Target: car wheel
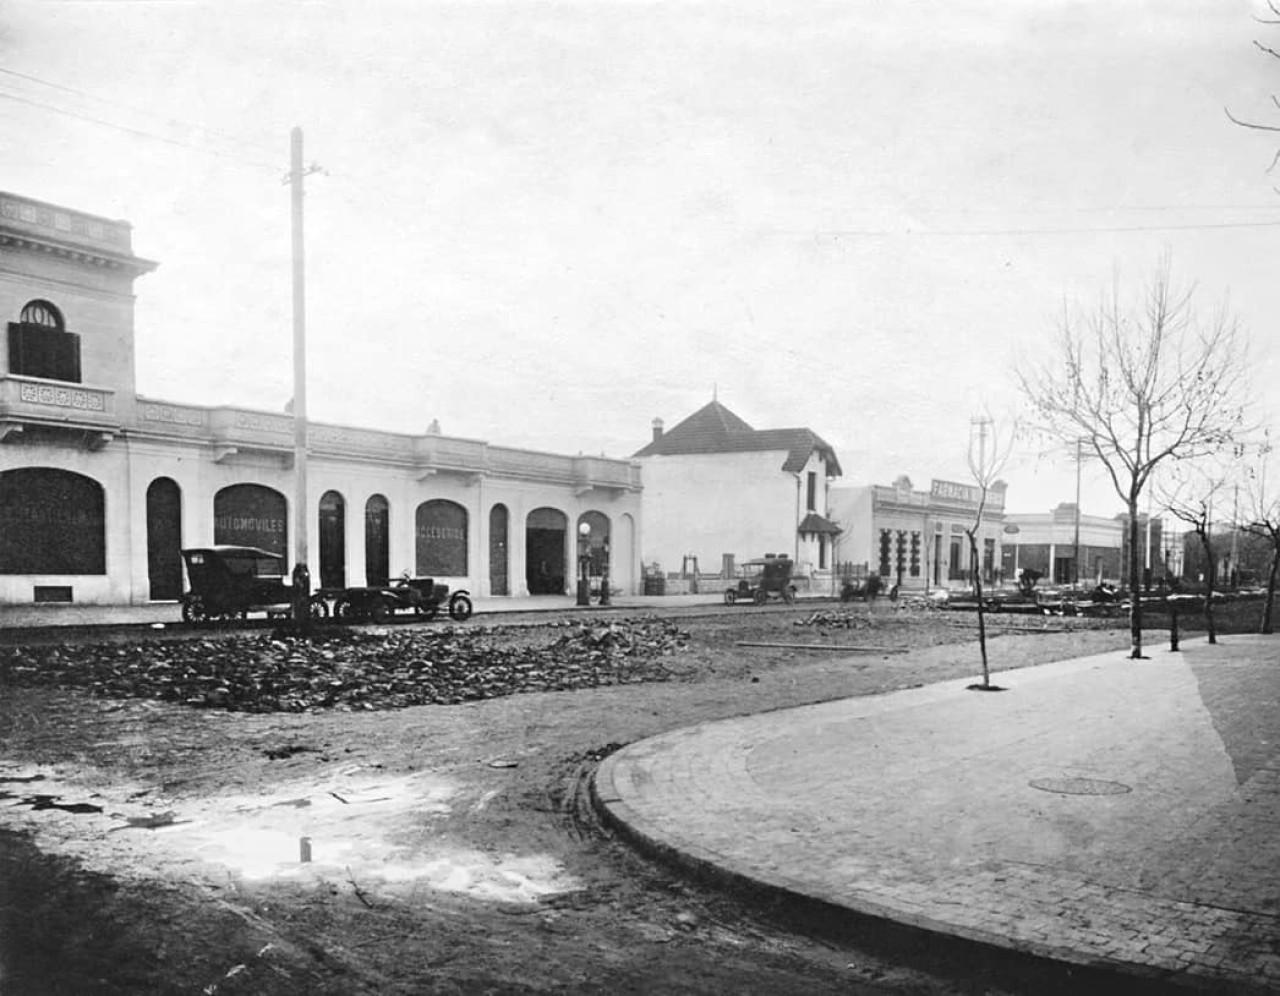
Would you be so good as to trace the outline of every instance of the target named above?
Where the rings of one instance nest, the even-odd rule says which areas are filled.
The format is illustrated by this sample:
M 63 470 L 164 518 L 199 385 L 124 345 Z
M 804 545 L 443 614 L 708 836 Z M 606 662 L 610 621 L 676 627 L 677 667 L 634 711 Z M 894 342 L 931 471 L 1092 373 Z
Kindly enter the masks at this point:
M 731 606 L 736 604 L 737 596 L 735 589 L 727 589 L 724 594 L 724 603 Z
M 394 610 L 384 598 L 375 598 L 369 608 L 369 614 L 372 621 L 376 623 L 383 623 L 392 615 Z
M 311 620 L 320 621 L 326 621 L 330 616 L 330 612 L 327 601 L 321 597 L 317 596 L 312 598 L 309 604 L 309 612 Z
M 207 621 L 207 615 L 202 598 L 194 597 L 184 601 L 182 608 L 182 617 L 185 623 L 201 624 Z
M 758 589 L 754 594 L 753 600 L 756 605 L 764 605 L 768 600 L 768 593 L 762 589 Z
M 473 606 L 470 598 L 465 595 L 458 594 L 451 597 L 449 603 L 449 614 L 451 619 L 461 622 L 469 619 L 473 611 Z

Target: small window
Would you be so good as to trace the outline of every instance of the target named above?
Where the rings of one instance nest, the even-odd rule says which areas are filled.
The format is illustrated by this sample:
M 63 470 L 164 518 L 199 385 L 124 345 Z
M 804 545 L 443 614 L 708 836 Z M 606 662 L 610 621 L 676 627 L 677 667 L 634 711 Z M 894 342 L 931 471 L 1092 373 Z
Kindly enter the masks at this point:
M 40 300 L 34 300 L 25 305 L 20 316 L 20 323 L 32 325 L 59 332 L 65 331 L 65 326 L 63 318 L 59 310 L 48 301 Z
M 65 331 L 63 316 L 55 306 L 45 300 L 33 300 L 23 307 L 19 322 L 9 324 L 9 371 L 14 374 L 73 383 L 81 383 L 80 344 L 79 336 Z

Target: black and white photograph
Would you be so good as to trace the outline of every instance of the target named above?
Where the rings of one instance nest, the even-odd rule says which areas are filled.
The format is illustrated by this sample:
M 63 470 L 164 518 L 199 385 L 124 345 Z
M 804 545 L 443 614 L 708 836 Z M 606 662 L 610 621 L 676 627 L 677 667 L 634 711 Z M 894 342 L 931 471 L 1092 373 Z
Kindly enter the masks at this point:
M 0 0 L 0 996 L 369 996 L 567 994 L 1036 996 L 1280 992 L 1280 462 L 1271 464 L 1280 411 L 1280 8 L 1278 0 L 919 0 L 388 0 Z

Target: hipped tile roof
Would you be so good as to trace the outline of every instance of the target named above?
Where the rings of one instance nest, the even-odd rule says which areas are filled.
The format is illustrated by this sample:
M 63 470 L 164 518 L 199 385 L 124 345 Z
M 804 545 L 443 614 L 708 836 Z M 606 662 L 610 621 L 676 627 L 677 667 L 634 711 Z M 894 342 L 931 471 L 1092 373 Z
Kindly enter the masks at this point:
M 635 453 L 634 458 L 663 455 L 711 454 L 737 452 L 784 451 L 788 454 L 782 466 L 783 471 L 800 472 L 816 450 L 826 462 L 827 476 L 838 476 L 842 473 L 833 448 L 815 433 L 806 428 L 756 430 L 738 416 L 717 401 L 712 401 Z
M 799 525 L 798 532 L 802 534 L 811 533 L 823 533 L 835 535 L 841 533 L 842 529 L 829 520 L 815 512 L 809 512 Z

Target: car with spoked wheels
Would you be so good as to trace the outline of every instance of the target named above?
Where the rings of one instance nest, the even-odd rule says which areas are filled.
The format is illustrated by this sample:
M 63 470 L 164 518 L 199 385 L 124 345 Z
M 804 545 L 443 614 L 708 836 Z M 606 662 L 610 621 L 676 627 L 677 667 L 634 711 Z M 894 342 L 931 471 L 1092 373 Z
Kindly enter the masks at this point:
M 417 617 L 424 620 L 436 618 L 443 607 L 451 620 L 459 622 L 467 620 L 473 614 L 473 604 L 468 591 L 461 589 L 450 591 L 449 586 L 428 577 L 414 577 L 405 572 L 392 584 L 327 590 L 322 593 L 333 601 L 333 618 L 342 623 L 385 622 L 402 612 L 411 612 Z

